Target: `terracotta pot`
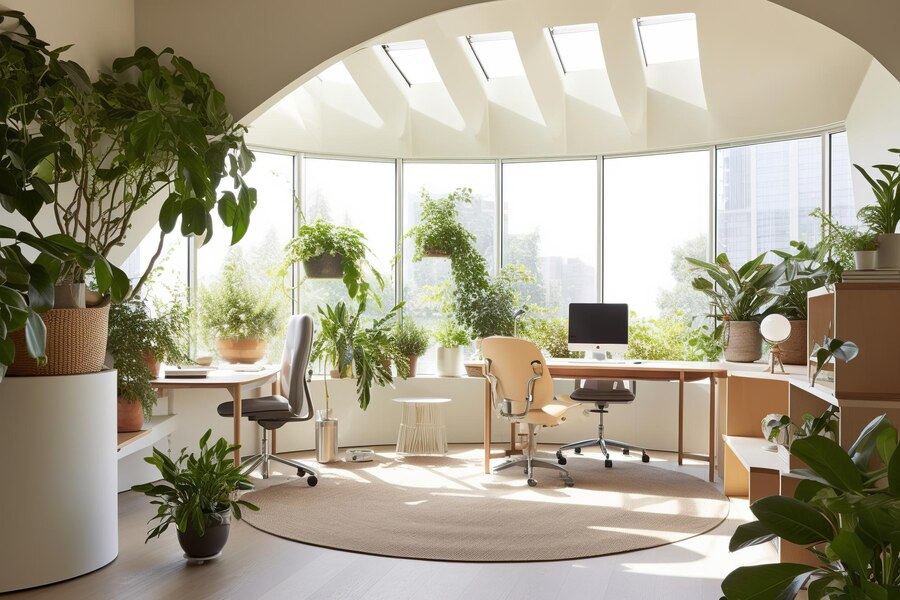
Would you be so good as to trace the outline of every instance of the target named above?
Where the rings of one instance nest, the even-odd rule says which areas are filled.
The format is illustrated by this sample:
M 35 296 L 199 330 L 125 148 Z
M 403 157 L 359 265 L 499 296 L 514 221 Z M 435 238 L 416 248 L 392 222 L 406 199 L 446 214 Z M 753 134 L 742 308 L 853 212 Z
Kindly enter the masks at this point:
M 762 355 L 762 340 L 759 323 L 755 321 L 727 321 L 726 326 L 725 360 L 732 362 L 756 362 Z
M 414 377 L 416 376 L 418 356 L 416 355 L 410 355 L 407 357 L 409 362 L 408 373 L 408 377 Z
M 124 433 L 141 431 L 144 424 L 144 415 L 143 408 L 140 402 L 130 402 L 118 396 L 117 403 L 117 433 Z
M 799 365 L 806 365 L 808 356 L 807 353 L 807 320 L 790 320 L 791 331 L 790 336 L 786 341 L 779 344 L 779 346 L 782 351 L 782 360 L 784 364 Z
M 877 264 L 877 269 L 900 269 L 900 233 L 891 233 L 878 235 Z
M 189 528 L 184 532 L 177 532 L 178 540 L 187 558 L 197 559 L 214 557 L 220 553 L 226 544 L 230 530 L 230 512 L 226 510 L 219 513 L 221 521 L 211 519 L 207 522 L 205 531 L 203 536 L 198 535 L 194 530 Z
M 342 278 L 343 274 L 342 262 L 343 256 L 339 254 L 334 255 L 325 254 L 309 259 L 303 262 L 304 271 L 307 277 L 311 279 L 338 279 Z
M 263 339 L 249 338 L 251 339 L 238 339 L 216 338 L 216 347 L 221 357 L 229 363 L 248 364 L 256 363 L 264 357 L 267 349 L 267 341 Z
M 152 378 L 158 378 L 161 366 L 161 362 L 154 357 L 150 351 L 145 351 L 144 355 L 144 359 L 151 374 Z
M 436 250 L 432 249 L 425 249 L 423 252 L 423 256 L 427 257 L 436 258 L 445 258 L 449 257 L 449 253 Z

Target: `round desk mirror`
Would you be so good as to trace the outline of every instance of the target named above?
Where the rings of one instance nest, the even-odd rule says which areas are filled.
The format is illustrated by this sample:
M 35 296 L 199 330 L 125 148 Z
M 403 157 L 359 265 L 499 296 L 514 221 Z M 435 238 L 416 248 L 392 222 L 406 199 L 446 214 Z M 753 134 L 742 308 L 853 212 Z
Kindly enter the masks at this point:
M 788 339 L 791 333 L 791 326 L 789 320 L 781 314 L 771 314 L 763 319 L 760 325 L 760 332 L 763 338 L 772 345 L 769 364 L 771 373 L 775 373 L 774 372 L 776 362 L 780 367 L 783 374 L 785 371 L 781 357 L 782 352 L 778 345 Z

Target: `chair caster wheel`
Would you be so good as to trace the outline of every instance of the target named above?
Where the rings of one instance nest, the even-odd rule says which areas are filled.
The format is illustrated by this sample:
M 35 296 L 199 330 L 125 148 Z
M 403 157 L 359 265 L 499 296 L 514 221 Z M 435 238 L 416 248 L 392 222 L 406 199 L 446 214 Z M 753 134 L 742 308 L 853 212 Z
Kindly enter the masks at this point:
M 627 456 L 628 455 L 630 454 L 630 450 L 627 448 L 623 448 L 622 450 L 622 454 Z
M 613 464 L 612 460 L 610 459 L 606 459 L 605 462 L 605 467 L 608 468 L 612 468 Z
M 307 482 L 309 487 L 314 487 L 318 484 L 318 480 L 316 476 L 309 476 L 307 480 Z
M 570 478 L 565 478 L 564 481 L 565 487 L 574 487 L 574 480 Z
M 649 463 L 650 461 L 650 456 L 645 453 L 644 453 L 641 458 L 642 462 L 645 463 Z
M 578 455 L 582 454 L 582 449 L 580 448 L 575 448 L 574 450 L 575 454 L 579 454 Z
M 537 481 L 534 479 L 528 479 L 527 482 L 528 486 L 531 487 L 536 487 L 537 485 Z
M 567 459 L 561 453 L 557 453 L 557 461 L 559 465 L 566 465 L 567 463 Z
M 303 470 L 298 468 L 297 472 L 297 476 L 301 478 L 305 477 L 306 475 L 306 471 Z

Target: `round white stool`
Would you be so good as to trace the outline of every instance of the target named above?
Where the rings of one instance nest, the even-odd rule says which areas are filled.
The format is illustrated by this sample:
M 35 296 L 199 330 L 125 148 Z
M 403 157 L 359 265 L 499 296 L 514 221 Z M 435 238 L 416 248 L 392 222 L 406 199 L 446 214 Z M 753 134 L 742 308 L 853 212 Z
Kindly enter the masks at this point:
M 450 402 L 449 398 L 402 397 L 393 400 L 404 405 L 399 430 L 396 449 L 397 454 L 406 455 L 445 455 L 448 450 L 443 414 L 442 404 Z

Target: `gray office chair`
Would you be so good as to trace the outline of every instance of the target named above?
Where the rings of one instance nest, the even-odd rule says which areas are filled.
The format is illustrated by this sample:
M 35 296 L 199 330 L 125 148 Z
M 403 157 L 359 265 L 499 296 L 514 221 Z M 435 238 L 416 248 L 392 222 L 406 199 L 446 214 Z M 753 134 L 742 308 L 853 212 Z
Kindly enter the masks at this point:
M 599 446 L 605 458 L 605 467 L 611 468 L 613 464 L 608 449 L 608 445 L 622 449 L 623 454 L 628 455 L 632 449 L 639 449 L 642 453 L 642 462 L 649 463 L 649 458 L 645 449 L 619 441 L 605 438 L 603 416 L 611 404 L 629 404 L 635 400 L 636 384 L 633 380 L 630 390 L 623 381 L 595 380 L 581 380 L 577 389 L 569 396 L 571 400 L 584 403 L 592 403 L 595 407 L 590 412 L 599 414 L 598 435 L 596 439 L 590 439 L 561 446 L 556 453 L 557 460 L 560 465 L 564 465 L 568 462 L 562 451 L 573 449 L 576 454 L 581 454 L 582 448 L 594 446 Z
M 261 465 L 263 478 L 268 479 L 268 461 L 273 460 L 296 469 L 299 477 L 309 475 L 307 482 L 309 486 L 316 486 L 319 474 L 317 470 L 303 463 L 271 454 L 268 431 L 277 429 L 290 422 L 307 421 L 313 417 L 314 411 L 305 375 L 309 362 L 314 334 L 314 324 L 309 314 L 292 316 L 288 322 L 280 375 L 283 394 L 286 386 L 287 397 L 280 395 L 243 399 L 240 415 L 258 423 L 262 430 L 262 441 L 261 452 L 245 459 L 241 465 L 248 474 Z M 234 402 L 226 402 L 219 405 L 217 410 L 220 416 L 234 418 Z

